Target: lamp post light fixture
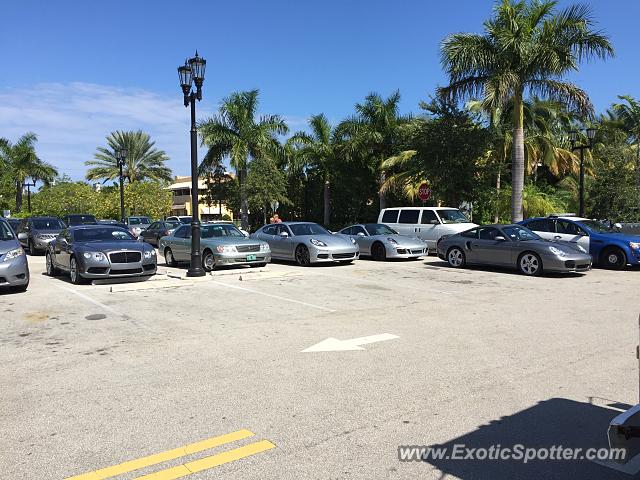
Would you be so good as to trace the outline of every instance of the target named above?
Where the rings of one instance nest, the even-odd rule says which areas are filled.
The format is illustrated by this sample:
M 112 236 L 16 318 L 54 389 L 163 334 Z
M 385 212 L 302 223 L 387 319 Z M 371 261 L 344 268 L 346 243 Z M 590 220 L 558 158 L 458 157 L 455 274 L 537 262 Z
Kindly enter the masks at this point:
M 569 133 L 569 138 L 571 145 L 571 151 L 580 150 L 580 156 L 579 193 L 579 217 L 585 217 L 584 200 L 584 151 L 593 147 L 593 142 L 596 132 L 596 128 L 586 128 L 586 134 L 588 142 L 586 144 L 576 145 L 578 135 L 578 131 L 572 129 Z
M 119 170 L 120 204 L 120 212 L 121 222 L 125 224 L 125 217 L 124 196 L 123 173 L 123 168 L 126 161 L 127 156 L 128 152 L 126 148 L 118 148 L 115 153 L 118 166 Z
M 195 104 L 202 99 L 202 87 L 204 80 L 206 60 L 200 57 L 196 51 L 195 57 L 191 58 L 178 68 L 179 79 L 184 98 L 184 107 L 191 106 L 191 127 L 190 131 L 191 163 L 191 207 L 192 211 L 191 234 L 191 259 L 190 266 L 187 272 L 188 277 L 197 277 L 206 275 L 202 266 L 200 247 L 200 228 L 199 211 L 198 190 L 199 186 L 198 177 L 197 142 L 196 113 Z M 195 91 L 191 88 L 195 84 Z

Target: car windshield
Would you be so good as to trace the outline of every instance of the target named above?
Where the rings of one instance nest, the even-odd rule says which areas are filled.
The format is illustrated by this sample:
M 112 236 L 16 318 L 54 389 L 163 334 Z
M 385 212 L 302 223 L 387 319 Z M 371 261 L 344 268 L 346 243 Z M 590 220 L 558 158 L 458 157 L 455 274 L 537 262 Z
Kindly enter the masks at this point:
M 180 226 L 181 224 L 180 222 L 174 221 L 168 221 L 166 222 L 165 223 L 165 227 L 168 229 L 174 229 Z
M 183 217 L 179 218 L 180 222 L 184 224 L 188 224 L 191 223 L 192 218 L 190 217 Z
M 52 218 L 54 219 L 36 219 L 32 220 L 32 224 L 34 229 L 39 230 L 60 230 L 64 228 L 64 224 L 58 219 Z
M 12 230 L 8 223 L 4 222 L 5 221 L 0 221 L 0 241 L 3 241 L 12 240 L 15 238 Z
M 590 230 L 597 233 L 612 233 L 616 231 L 601 222 L 596 220 L 582 220 L 579 222 Z
M 514 241 L 542 240 L 540 239 L 542 238 L 532 231 L 525 227 L 519 226 L 511 226 L 507 227 L 504 227 L 503 230 L 506 235 Z
M 447 209 L 448 210 L 436 210 L 443 224 L 462 223 L 469 223 L 469 219 L 460 211 L 455 209 L 451 210 Z
M 91 215 L 74 215 L 68 217 L 68 222 L 70 226 L 77 225 L 92 224 L 96 224 L 97 222 L 95 217 Z
M 202 227 L 201 232 L 201 238 L 206 239 L 210 238 L 227 237 L 244 238 L 244 236 L 234 225 L 228 224 L 219 224 L 215 225 L 206 225 Z
M 376 235 L 391 235 L 398 233 L 386 225 L 382 224 L 365 224 L 364 226 L 369 235 L 373 236 Z
M 130 217 L 129 220 L 129 224 L 132 225 L 147 225 L 151 223 L 150 219 L 147 217 Z
M 74 240 L 78 242 L 116 241 L 135 241 L 135 238 L 126 230 L 120 228 L 108 227 L 102 228 L 82 228 L 74 231 Z
M 306 223 L 302 224 L 293 224 L 289 226 L 294 236 L 315 235 L 330 235 L 330 233 L 320 225 L 312 223 Z

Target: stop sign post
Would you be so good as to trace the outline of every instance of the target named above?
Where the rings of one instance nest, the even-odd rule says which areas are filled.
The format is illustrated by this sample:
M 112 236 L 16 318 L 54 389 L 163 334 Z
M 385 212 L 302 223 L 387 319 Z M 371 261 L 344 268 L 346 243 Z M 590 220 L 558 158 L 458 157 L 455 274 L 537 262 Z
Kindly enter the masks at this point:
M 432 191 L 429 187 L 427 183 L 422 183 L 424 184 L 421 184 L 418 190 L 418 195 L 419 199 L 423 202 L 430 200 L 432 195 Z

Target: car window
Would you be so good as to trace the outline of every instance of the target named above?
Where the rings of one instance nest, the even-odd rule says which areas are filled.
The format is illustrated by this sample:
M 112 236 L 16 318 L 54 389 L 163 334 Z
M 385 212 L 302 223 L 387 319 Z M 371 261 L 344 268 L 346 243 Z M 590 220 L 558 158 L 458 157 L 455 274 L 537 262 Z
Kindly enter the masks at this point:
M 135 238 L 126 230 L 116 227 L 106 226 L 102 228 L 80 228 L 73 231 L 74 241 L 81 242 L 119 241 L 122 240 L 135 240 Z
M 365 224 L 365 229 L 371 236 L 376 235 L 393 235 L 398 233 L 391 228 L 386 225 L 382 224 Z
M 417 224 L 420 212 L 419 210 L 401 210 L 398 223 L 405 224 Z
M 262 233 L 268 235 L 275 235 L 277 229 L 275 225 L 268 225 L 270 226 L 266 226 L 262 229 Z
M 61 229 L 64 227 L 62 223 L 59 219 L 55 218 L 49 219 L 32 219 L 32 227 L 37 230 L 56 230 Z
M 352 235 L 353 229 L 353 227 L 349 227 L 340 231 L 340 233 L 347 235 Z
M 468 219 L 461 211 L 454 209 L 438 209 L 437 212 L 443 224 L 464 223 L 470 223 Z
M 546 219 L 537 219 L 526 222 L 524 225 L 531 230 L 535 231 L 546 232 L 550 232 L 551 230 L 549 223 L 551 223 Z
M 505 233 L 512 241 L 518 241 L 541 240 L 541 237 L 529 229 L 523 226 L 515 225 L 514 226 L 504 227 L 503 229 Z
M 211 238 L 226 237 L 236 237 L 243 238 L 244 236 L 234 225 L 230 224 L 219 224 L 215 225 L 206 225 L 202 227 L 201 234 L 203 239 Z
M 572 222 L 561 219 L 556 220 L 556 232 L 560 234 L 579 235 L 585 235 L 586 233 L 579 226 Z
M 323 227 L 317 224 L 311 223 L 302 223 L 300 224 L 294 224 L 290 226 L 291 231 L 295 236 L 312 235 L 330 235 L 330 233 Z M 286 227 L 285 225 L 281 225 L 281 227 Z
M 440 223 L 437 218 L 435 212 L 432 210 L 422 210 L 421 224 L 431 224 L 434 220 L 436 224 Z
M 174 237 L 181 238 L 187 238 L 187 235 L 190 229 L 190 227 L 186 225 L 183 225 L 174 232 Z
M 479 229 L 479 239 L 484 240 L 495 240 L 496 235 L 497 236 L 501 236 L 502 234 L 497 228 L 491 227 L 484 227 Z
M 399 210 L 386 210 L 383 215 L 382 220 L 383 223 L 397 223 Z
M 149 226 L 149 230 L 154 230 L 159 229 L 159 222 L 154 222 Z
M 365 234 L 366 236 L 366 232 L 364 228 L 360 226 L 355 226 L 351 228 L 352 232 L 351 235 L 357 235 L 360 233 Z
M 14 235 L 12 230 L 8 223 L 4 221 L 0 221 L 0 241 L 14 240 Z
M 469 238 L 478 238 L 478 229 L 476 228 L 469 230 L 462 233 L 461 234 L 462 237 Z

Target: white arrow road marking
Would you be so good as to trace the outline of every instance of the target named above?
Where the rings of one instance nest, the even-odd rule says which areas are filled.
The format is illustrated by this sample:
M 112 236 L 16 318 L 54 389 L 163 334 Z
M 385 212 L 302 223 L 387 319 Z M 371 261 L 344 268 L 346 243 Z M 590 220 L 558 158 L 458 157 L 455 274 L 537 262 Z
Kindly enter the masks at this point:
M 366 350 L 360 346 L 362 345 L 400 338 L 396 335 L 385 333 L 386 334 L 381 334 L 355 338 L 346 340 L 341 340 L 331 337 L 324 340 L 302 351 L 302 353 L 314 352 L 343 351 Z

